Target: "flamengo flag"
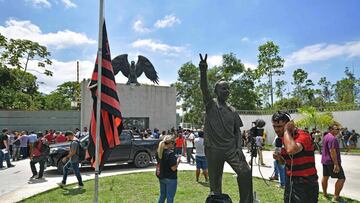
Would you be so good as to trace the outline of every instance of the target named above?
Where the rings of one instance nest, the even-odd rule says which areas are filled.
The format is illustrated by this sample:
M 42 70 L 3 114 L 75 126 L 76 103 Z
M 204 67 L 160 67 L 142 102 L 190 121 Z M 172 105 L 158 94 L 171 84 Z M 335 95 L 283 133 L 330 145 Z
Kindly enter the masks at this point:
M 103 28 L 102 45 L 101 90 L 100 134 L 99 155 L 100 171 L 102 168 L 110 153 L 110 149 L 120 144 L 119 136 L 122 130 L 122 119 L 119 100 L 116 90 L 116 84 L 113 70 L 111 62 L 111 57 L 105 22 L 104 20 Z M 98 91 L 97 92 L 98 69 L 98 59 L 97 57 L 89 88 L 90 88 L 93 100 L 93 109 L 91 114 L 90 131 L 88 151 L 91 161 L 92 166 L 95 167 L 95 152 L 96 130 L 97 97 Z

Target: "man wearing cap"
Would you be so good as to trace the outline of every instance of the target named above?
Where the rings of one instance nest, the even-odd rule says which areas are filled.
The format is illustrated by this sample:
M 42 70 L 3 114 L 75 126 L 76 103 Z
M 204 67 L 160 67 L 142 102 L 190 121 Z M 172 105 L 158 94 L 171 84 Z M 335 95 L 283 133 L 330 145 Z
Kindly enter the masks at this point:
M 65 186 L 69 168 L 72 167 L 74 173 L 77 178 L 78 182 L 78 189 L 82 189 L 83 188 L 83 184 L 82 179 L 79 168 L 79 155 L 78 150 L 79 152 L 79 144 L 80 144 L 78 140 L 75 136 L 73 132 L 69 131 L 68 131 L 64 134 L 71 143 L 70 144 L 70 150 L 69 154 L 62 159 L 63 163 L 66 163 L 63 168 L 63 178 L 62 182 L 58 184 L 61 188 Z

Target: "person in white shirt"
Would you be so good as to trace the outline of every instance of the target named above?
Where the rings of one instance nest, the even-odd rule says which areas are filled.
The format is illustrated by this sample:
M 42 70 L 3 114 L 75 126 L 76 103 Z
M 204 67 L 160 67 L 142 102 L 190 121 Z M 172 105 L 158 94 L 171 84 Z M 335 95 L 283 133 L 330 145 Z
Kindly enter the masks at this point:
M 193 155 L 192 156 L 192 152 L 194 145 L 193 143 L 195 138 L 194 134 L 190 131 L 187 131 L 187 133 L 185 137 L 186 143 L 186 151 L 187 163 L 191 164 L 191 160 L 192 160 L 194 164 L 195 163 L 195 159 Z
M 84 127 L 82 132 L 81 133 L 80 138 L 81 138 L 85 136 L 89 135 L 89 133 L 87 127 Z
M 205 181 L 208 182 L 208 167 L 205 154 L 204 151 L 204 138 L 203 140 L 204 133 L 203 131 L 199 131 L 198 134 L 199 137 L 195 139 L 194 143 L 196 151 L 195 155 L 196 163 L 196 180 L 198 183 L 200 174 L 200 169 L 202 169 L 204 177 L 205 177 Z

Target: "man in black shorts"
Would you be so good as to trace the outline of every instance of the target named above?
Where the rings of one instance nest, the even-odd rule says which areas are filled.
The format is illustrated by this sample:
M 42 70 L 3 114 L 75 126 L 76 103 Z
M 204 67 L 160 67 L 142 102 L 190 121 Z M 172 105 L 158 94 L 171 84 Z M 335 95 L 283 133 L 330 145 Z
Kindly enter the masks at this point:
M 340 197 L 340 193 L 343 187 L 345 180 L 345 175 L 341 163 L 340 153 L 338 140 L 336 138 L 340 131 L 340 127 L 336 124 L 334 124 L 329 127 L 329 133 L 324 136 L 323 140 L 322 159 L 321 161 L 323 165 L 323 174 L 322 183 L 323 193 L 326 198 L 327 196 L 327 191 L 328 181 L 329 177 L 338 179 L 335 184 L 335 189 L 334 196 L 332 202 L 342 202 L 342 199 Z

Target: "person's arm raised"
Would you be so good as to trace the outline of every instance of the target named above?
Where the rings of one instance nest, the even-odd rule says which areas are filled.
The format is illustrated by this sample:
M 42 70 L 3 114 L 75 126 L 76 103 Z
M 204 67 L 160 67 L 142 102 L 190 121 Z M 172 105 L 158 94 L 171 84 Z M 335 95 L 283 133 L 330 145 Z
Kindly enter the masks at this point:
M 209 91 L 207 77 L 207 73 L 208 65 L 206 59 L 207 61 L 207 54 L 205 54 L 205 58 L 204 59 L 200 53 L 200 61 L 199 65 L 200 73 L 200 86 L 203 96 L 203 98 L 205 106 L 207 105 L 207 103 L 211 100 L 211 96 Z
M 294 139 L 293 140 L 293 135 L 296 130 L 295 126 L 294 121 L 290 120 L 285 126 L 284 139 L 284 143 L 286 151 L 289 154 L 295 154 L 303 150 L 303 146 L 299 143 L 296 143 Z

